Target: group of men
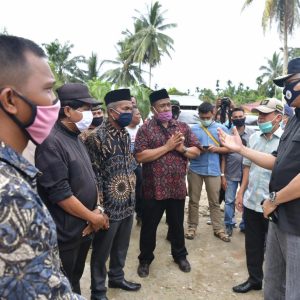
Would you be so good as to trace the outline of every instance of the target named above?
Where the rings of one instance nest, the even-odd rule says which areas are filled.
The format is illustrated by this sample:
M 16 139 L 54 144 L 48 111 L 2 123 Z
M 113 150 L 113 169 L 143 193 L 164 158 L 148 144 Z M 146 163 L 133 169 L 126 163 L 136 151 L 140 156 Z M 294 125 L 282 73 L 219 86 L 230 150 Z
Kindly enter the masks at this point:
M 260 132 L 253 133 L 246 127 L 244 111 L 240 108 L 231 110 L 232 129 L 215 121 L 214 107 L 205 101 L 198 108 L 200 123 L 191 128 L 173 117 L 170 97 L 165 89 L 152 92 L 149 99 L 153 118 L 141 125 L 138 107 L 128 88 L 109 91 L 104 98 L 107 116 L 104 120 L 98 102 L 92 98 L 86 86 L 78 83 L 66 83 L 57 89 L 57 97 L 53 91 L 55 80 L 42 49 L 30 40 L 1 34 L 0 39 L 0 144 L 0 211 L 0 298 L 9 299 L 65 299 L 82 299 L 80 281 L 89 249 L 92 244 L 91 263 L 91 300 L 107 299 L 105 282 L 108 276 L 108 287 L 132 291 L 140 290 L 141 284 L 125 280 L 124 270 L 135 209 L 136 194 L 139 195 L 138 216 L 141 220 L 139 266 L 137 270 L 139 277 L 148 277 L 154 256 L 157 227 L 165 211 L 169 228 L 168 236 L 174 261 L 182 272 L 191 272 L 185 238 L 194 239 L 198 223 L 199 202 L 203 181 L 206 187 L 214 236 L 228 243 L 235 223 L 234 214 L 234 202 L 237 197 L 237 207 L 244 210 L 246 255 L 249 277 L 247 281 L 233 288 L 235 292 L 243 293 L 253 289 L 261 289 L 263 277 L 262 266 L 265 252 L 266 260 L 264 283 L 265 299 L 300 299 L 297 283 L 300 271 L 299 204 L 300 192 L 298 188 L 300 163 L 297 152 L 300 135 L 300 57 L 289 63 L 289 74 L 274 81 L 277 85 L 285 87 L 283 91 L 288 105 L 296 108 L 296 114 L 287 124 L 283 134 L 281 128 L 283 112 L 281 101 L 267 98 L 257 108 Z M 34 166 L 21 156 L 29 140 L 36 145 Z M 186 233 L 184 233 L 184 209 L 187 192 L 185 178 L 187 173 L 188 181 L 189 207 Z M 220 211 L 219 194 L 221 186 L 225 189 L 225 224 Z M 265 236 L 268 231 L 267 246 L 264 252 Z M 109 271 L 105 268 L 109 258 Z M 137 185 L 137 178 L 143 181 Z

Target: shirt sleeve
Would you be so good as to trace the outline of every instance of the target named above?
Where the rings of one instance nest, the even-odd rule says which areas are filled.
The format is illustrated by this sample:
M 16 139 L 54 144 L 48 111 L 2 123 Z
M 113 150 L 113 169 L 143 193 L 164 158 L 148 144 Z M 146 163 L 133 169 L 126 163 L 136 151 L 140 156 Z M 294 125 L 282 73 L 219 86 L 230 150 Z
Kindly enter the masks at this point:
M 186 134 L 186 138 L 185 143 L 184 143 L 186 147 L 196 147 L 200 149 L 201 149 L 201 144 L 200 142 L 189 126 L 187 126 Z
M 148 136 L 146 130 L 146 125 L 143 125 L 138 131 L 136 136 L 134 148 L 134 154 L 136 154 L 148 149 L 150 149 L 149 145 Z
M 249 148 L 253 148 L 254 138 L 255 138 L 255 134 L 254 134 L 250 136 L 248 146 Z M 243 165 L 249 166 L 250 167 L 252 163 L 251 160 L 248 159 L 244 157 L 243 160 Z
M 42 175 L 38 177 L 38 183 L 43 190 L 47 195 L 47 199 L 53 203 L 57 203 L 70 197 L 73 195 L 69 181 L 69 175 L 67 163 L 63 158 L 61 152 L 55 147 L 50 147 L 47 143 L 42 145 L 37 148 L 36 155 L 35 159 L 36 167 L 41 171 Z

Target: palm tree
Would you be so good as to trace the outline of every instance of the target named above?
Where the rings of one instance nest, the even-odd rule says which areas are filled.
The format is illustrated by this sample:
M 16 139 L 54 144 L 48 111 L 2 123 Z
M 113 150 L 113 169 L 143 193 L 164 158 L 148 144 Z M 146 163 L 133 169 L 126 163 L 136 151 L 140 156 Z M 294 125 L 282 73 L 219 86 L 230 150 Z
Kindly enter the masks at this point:
M 173 50 L 173 39 L 167 35 L 162 32 L 168 29 L 173 28 L 178 25 L 174 23 L 165 24 L 165 20 L 164 15 L 167 11 L 161 11 L 161 4 L 158 2 L 156 2 L 147 7 L 147 13 L 148 14 L 144 15 L 138 11 L 139 17 L 134 17 L 135 23 L 135 34 L 131 37 L 130 41 L 132 46 L 133 52 L 133 61 L 142 64 L 149 64 L 149 87 L 151 87 L 151 74 L 152 68 L 158 65 L 161 61 L 162 56 L 166 54 L 171 57 L 169 50 Z
M 87 74 L 87 80 L 91 80 L 98 77 L 98 75 L 100 67 L 98 67 L 98 58 L 97 54 L 92 52 L 91 56 L 87 59 L 87 65 L 88 69 Z
M 81 63 L 85 63 L 85 59 L 84 56 L 77 56 L 70 58 L 71 50 L 74 46 L 68 42 L 62 45 L 57 39 L 49 44 L 41 44 L 45 47 L 49 60 L 49 61 L 52 66 L 54 72 L 59 80 L 59 81 L 64 82 L 70 81 L 71 82 L 83 82 L 86 77 L 86 71 L 80 69 L 78 65 Z
M 263 72 L 257 79 L 256 81 L 261 83 L 261 85 L 265 87 L 268 95 L 270 97 L 276 96 L 276 87 L 273 83 L 273 79 L 281 75 L 282 71 L 282 59 L 279 53 L 274 52 L 272 57 L 273 58 L 269 59 L 266 58 L 267 62 L 267 64 L 260 67 L 259 70 Z
M 118 57 L 114 60 L 102 60 L 100 67 L 104 64 L 112 64 L 118 66 L 115 68 L 107 71 L 101 75 L 100 79 L 102 80 L 106 79 L 108 81 L 117 85 L 118 86 L 122 86 L 127 87 L 131 85 L 138 84 L 144 84 L 144 81 L 142 75 L 144 72 L 139 66 L 133 63 L 131 53 L 127 51 L 128 44 L 125 42 L 118 42 L 119 49 L 117 49 Z
M 283 47 L 284 56 L 283 67 L 283 73 L 285 74 L 287 73 L 288 57 L 288 35 L 292 35 L 293 32 L 296 26 L 299 25 L 299 16 L 300 0 L 265 0 L 265 6 L 262 18 L 262 26 L 265 33 L 268 22 L 271 26 L 273 20 L 278 23 L 278 30 L 280 35 L 283 39 L 284 44 Z M 243 9 L 254 1 L 253 0 L 246 0 Z

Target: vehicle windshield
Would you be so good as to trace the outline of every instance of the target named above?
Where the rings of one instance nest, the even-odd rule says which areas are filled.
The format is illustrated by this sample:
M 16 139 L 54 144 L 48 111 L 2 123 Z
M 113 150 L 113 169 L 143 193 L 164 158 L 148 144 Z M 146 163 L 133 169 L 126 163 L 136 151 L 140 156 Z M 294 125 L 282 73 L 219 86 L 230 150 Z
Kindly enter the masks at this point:
M 178 121 L 184 122 L 188 124 L 195 124 L 199 122 L 199 118 L 196 110 L 182 110 L 181 108 L 181 112 L 179 116 Z

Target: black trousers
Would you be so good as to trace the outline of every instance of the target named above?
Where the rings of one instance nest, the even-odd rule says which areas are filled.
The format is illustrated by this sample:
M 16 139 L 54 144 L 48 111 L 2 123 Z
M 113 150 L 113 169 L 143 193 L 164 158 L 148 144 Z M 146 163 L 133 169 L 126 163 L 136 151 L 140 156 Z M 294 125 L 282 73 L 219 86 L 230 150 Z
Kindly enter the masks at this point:
M 140 254 L 138 258 L 141 263 L 146 263 L 150 264 L 154 258 L 154 252 L 156 244 L 156 231 L 165 210 L 168 216 L 169 233 L 171 242 L 171 252 L 175 261 L 181 258 L 185 258 L 188 253 L 185 246 L 184 231 L 183 223 L 184 219 L 184 210 L 185 200 L 181 199 L 177 199 L 157 200 L 153 199 L 151 200 L 145 200 L 144 202 L 142 218 L 142 225 L 140 235 Z
M 265 247 L 267 231 L 268 231 L 268 220 L 264 218 L 263 213 L 257 212 L 248 208 L 244 207 L 245 229 L 245 243 L 246 255 L 247 267 L 249 275 L 249 282 L 256 284 L 261 284 L 263 279 L 263 266 Z
M 136 199 L 135 210 L 137 217 L 141 217 L 142 215 L 143 198 L 142 185 L 142 169 L 141 165 L 138 165 L 134 172 L 136 176 L 136 189 L 135 187 Z
M 91 300 L 95 300 L 103 298 L 106 294 L 106 290 L 105 283 L 107 275 L 110 281 L 119 282 L 124 279 L 124 273 L 123 269 L 125 265 L 126 258 L 130 240 L 131 231 L 133 220 L 133 216 L 131 216 L 119 221 L 111 221 L 110 226 L 108 230 L 101 230 L 96 233 L 93 242 L 93 246 L 90 265 L 91 267 Z M 109 257 L 109 270 L 107 273 L 106 264 Z
M 71 283 L 72 289 L 76 294 L 81 294 L 80 284 L 80 280 L 84 271 L 85 263 L 86 259 L 92 240 L 92 236 L 88 236 L 81 239 L 83 240 L 77 246 L 67 250 L 65 250 L 60 247 L 60 243 L 58 243 L 60 259 L 61 259 L 63 270 L 65 274 Z M 64 243 L 64 248 L 66 246 Z

